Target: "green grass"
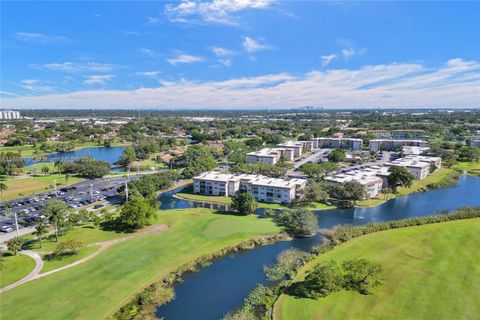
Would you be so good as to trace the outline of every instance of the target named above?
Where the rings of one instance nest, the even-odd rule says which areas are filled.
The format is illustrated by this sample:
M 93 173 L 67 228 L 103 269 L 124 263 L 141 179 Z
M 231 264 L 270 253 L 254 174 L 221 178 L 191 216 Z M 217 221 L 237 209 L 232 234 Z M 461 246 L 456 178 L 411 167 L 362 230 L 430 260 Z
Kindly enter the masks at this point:
M 476 162 L 459 162 L 453 166 L 455 169 L 460 170 L 466 170 L 467 173 L 471 175 L 475 175 L 480 176 L 480 161 Z
M 117 309 L 130 300 L 133 295 L 147 285 L 183 264 L 197 258 L 261 234 L 273 234 L 280 231 L 270 219 L 262 219 L 255 216 L 239 216 L 214 214 L 209 209 L 186 209 L 180 210 L 161 211 L 156 223 L 166 223 L 170 226 L 169 230 L 146 235 L 117 244 L 93 259 L 82 264 L 23 285 L 4 293 L 0 302 L 3 319 L 102 319 L 114 313 Z M 23 308 L 18 307 L 18 301 L 22 301 Z
M 71 176 L 68 181 L 68 184 L 65 181 L 64 175 L 52 174 L 51 175 L 30 177 L 2 177 L 0 180 L 7 185 L 8 189 L 4 191 L 0 198 L 2 201 L 16 198 L 37 193 L 42 192 L 49 190 L 53 190 L 53 180 L 57 180 L 57 187 L 73 184 L 85 180 L 79 177 Z
M 98 228 L 94 228 L 92 225 L 88 224 L 87 225 L 76 227 L 69 231 L 59 237 L 59 241 L 63 241 L 73 239 L 81 240 L 85 245 L 93 243 L 101 242 L 119 238 L 124 237 L 130 235 L 129 233 L 123 233 L 112 231 L 106 231 Z M 35 240 L 24 247 L 24 249 L 30 250 L 43 251 L 54 251 L 58 243 L 55 240 L 54 235 L 50 235 L 45 239 L 43 241 L 43 248 L 40 248 L 40 244 L 39 241 Z M 36 239 L 34 235 L 29 235 L 22 238 L 29 239 Z
M 3 287 L 19 280 L 28 275 L 35 267 L 35 261 L 27 255 L 19 254 L 16 256 L 10 255 L 10 253 L 3 253 L 3 270 L 0 271 L 0 287 Z
M 333 259 L 339 262 L 353 258 L 365 258 L 379 263 L 384 267 L 386 279 L 384 284 L 372 290 L 372 294 L 364 295 L 350 291 L 341 291 L 316 300 L 300 298 L 282 295 L 276 308 L 276 319 L 420 319 L 424 320 L 457 319 L 478 319 L 480 315 L 480 305 L 477 300 L 480 289 L 480 252 L 477 247 L 480 240 L 480 219 L 471 219 L 392 230 L 370 234 L 350 241 L 325 254 L 321 255 L 302 269 L 294 281 L 301 281 L 304 277 L 305 271 L 311 269 L 316 263 Z
M 40 273 L 42 273 L 56 269 L 67 265 L 86 257 L 93 253 L 100 248 L 100 245 L 96 245 L 94 246 L 82 247 L 77 255 L 73 255 L 55 258 L 50 260 L 45 258 L 46 254 L 43 254 L 42 257 L 44 261 L 44 265 Z

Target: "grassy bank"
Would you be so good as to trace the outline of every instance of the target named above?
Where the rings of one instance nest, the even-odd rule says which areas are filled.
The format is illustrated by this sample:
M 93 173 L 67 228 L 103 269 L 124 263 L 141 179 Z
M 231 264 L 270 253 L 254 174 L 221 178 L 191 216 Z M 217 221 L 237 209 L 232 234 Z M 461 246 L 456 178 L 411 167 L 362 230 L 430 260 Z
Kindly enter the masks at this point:
M 21 279 L 26 276 L 34 269 L 35 265 L 35 261 L 27 255 L 19 254 L 16 256 L 14 256 L 9 253 L 0 253 L 3 254 L 3 268 L 0 272 L 0 288 L 15 282 Z
M 467 173 L 467 174 L 480 176 L 480 161 L 478 162 L 460 162 L 456 164 L 453 166 L 455 169 L 463 171 L 464 169 Z
M 417 192 L 429 190 L 427 189 L 431 188 L 435 188 L 446 187 L 455 183 L 457 176 L 461 173 L 457 170 L 452 168 L 442 167 L 431 174 L 424 179 L 420 180 L 414 180 L 411 187 L 398 188 L 396 195 L 392 193 L 387 195 L 381 194 L 376 198 L 368 199 L 357 202 L 357 206 L 366 207 L 378 205 L 388 200 L 397 197 L 395 196 L 406 195 Z
M 2 196 L 0 196 L 1 201 L 12 199 L 37 193 L 46 191 L 52 189 L 54 184 L 52 180 L 57 180 L 57 188 L 67 185 L 64 175 L 52 174 L 51 175 L 30 177 L 1 177 L 0 181 L 7 185 L 8 189 L 3 191 Z M 76 183 L 85 180 L 79 177 L 71 176 L 68 181 L 68 185 Z
M 276 319 L 436 319 L 476 319 L 480 314 L 480 307 L 476 301 L 477 294 L 480 290 L 480 270 L 478 266 L 480 256 L 477 245 L 480 240 L 480 219 L 477 218 L 384 231 L 371 234 L 357 238 L 340 245 L 332 251 L 319 256 L 305 266 L 293 281 L 301 281 L 305 275 L 315 264 L 332 259 L 338 261 L 355 258 L 364 258 L 380 263 L 385 269 L 386 279 L 383 285 L 372 290 L 372 295 L 362 295 L 356 292 L 348 291 L 337 292 L 326 297 L 315 300 L 282 295 L 275 309 Z
M 146 235 L 117 244 L 95 258 L 80 265 L 20 286 L 3 294 L 0 303 L 3 317 L 7 319 L 100 319 L 112 314 L 131 299 L 135 293 L 185 263 L 202 256 L 262 234 L 274 234 L 280 231 L 272 221 L 251 216 L 247 217 L 215 214 L 209 209 L 166 210 L 160 213 L 156 223 L 167 223 L 170 227 L 168 231 Z M 23 301 L 25 308 L 18 309 L 18 301 Z

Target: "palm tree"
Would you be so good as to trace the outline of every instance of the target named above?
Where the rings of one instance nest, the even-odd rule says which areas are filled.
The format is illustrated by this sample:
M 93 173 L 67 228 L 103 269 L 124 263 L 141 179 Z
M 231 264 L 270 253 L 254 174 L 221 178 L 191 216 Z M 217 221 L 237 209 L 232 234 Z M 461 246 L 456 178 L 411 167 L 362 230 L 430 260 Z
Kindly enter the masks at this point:
M 45 206 L 44 211 L 45 215 L 49 216 L 49 221 L 53 224 L 55 232 L 56 242 L 60 241 L 59 240 L 58 233 L 59 228 L 65 223 L 65 219 L 68 210 L 68 206 L 64 202 L 56 200 L 50 200 Z
M 35 227 L 36 232 L 35 230 L 34 234 L 38 239 L 40 242 L 40 246 L 43 250 L 43 243 L 42 241 L 43 237 L 47 232 L 47 228 L 44 224 L 40 224 Z
M 5 183 L 1 183 L 0 181 L 0 195 L 3 195 L 3 191 L 7 190 L 8 188 L 8 187 Z
M 8 241 L 7 242 L 7 246 L 8 250 L 12 251 L 13 255 L 17 255 L 17 252 L 20 251 L 22 246 L 23 242 L 20 238 L 16 237 L 17 238 L 13 238 Z

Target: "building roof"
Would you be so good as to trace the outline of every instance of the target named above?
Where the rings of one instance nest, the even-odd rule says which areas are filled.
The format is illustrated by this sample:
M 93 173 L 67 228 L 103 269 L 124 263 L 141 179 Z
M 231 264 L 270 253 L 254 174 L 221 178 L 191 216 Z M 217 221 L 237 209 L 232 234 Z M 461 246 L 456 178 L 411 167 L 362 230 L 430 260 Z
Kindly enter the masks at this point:
M 268 186 L 280 188 L 291 188 L 294 186 L 301 186 L 307 183 L 305 179 L 297 179 L 297 178 L 288 180 L 276 178 L 270 178 L 262 175 L 248 174 L 227 174 L 214 171 L 208 171 L 210 172 L 205 172 L 193 178 L 193 179 L 197 179 L 215 181 L 221 182 L 240 181 L 244 181 L 252 185 L 261 186 Z

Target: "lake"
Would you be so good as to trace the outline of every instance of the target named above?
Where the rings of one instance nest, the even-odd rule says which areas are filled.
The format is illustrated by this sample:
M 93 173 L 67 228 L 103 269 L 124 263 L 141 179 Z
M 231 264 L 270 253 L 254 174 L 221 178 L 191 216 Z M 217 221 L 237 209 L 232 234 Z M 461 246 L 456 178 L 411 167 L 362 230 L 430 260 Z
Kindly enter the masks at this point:
M 158 318 L 173 319 L 221 319 L 228 311 L 233 311 L 242 305 L 244 299 L 257 283 L 269 283 L 263 272 L 263 266 L 274 263 L 278 254 L 287 249 L 296 248 L 303 250 L 309 250 L 312 246 L 321 244 L 321 236 L 278 242 L 274 244 L 257 247 L 253 249 L 232 254 L 214 260 L 210 266 L 201 269 L 197 272 L 185 274 L 182 283 L 175 285 L 175 300 L 158 308 L 156 314 Z M 456 185 L 446 188 L 432 190 L 394 198 L 378 206 L 368 208 L 338 209 L 315 211 L 319 221 L 319 228 L 331 228 L 338 225 L 347 224 L 362 225 L 370 222 L 396 220 L 413 217 L 434 215 L 444 210 L 451 210 L 466 206 L 480 206 L 480 177 L 461 175 Z M 184 208 L 199 206 L 205 206 L 205 204 L 196 204 L 189 201 L 172 198 L 171 196 L 183 188 L 179 188 L 173 191 L 167 192 L 159 196 L 161 203 L 161 209 Z M 222 211 L 222 205 L 217 205 L 218 209 Z
M 40 161 L 36 161 L 32 158 L 26 158 L 26 167 L 40 162 L 54 162 L 59 160 L 66 161 L 71 161 L 81 157 L 90 156 L 98 160 L 105 161 L 112 164 L 119 160 L 122 153 L 125 148 L 124 146 L 109 147 L 111 148 L 103 147 L 97 147 L 85 148 L 68 152 L 62 152 L 46 154 L 44 159 Z

